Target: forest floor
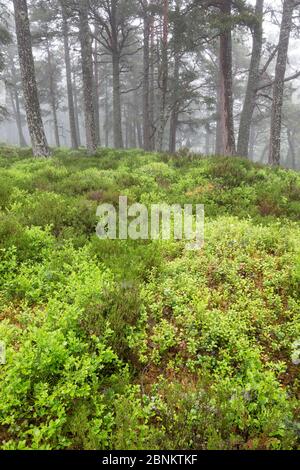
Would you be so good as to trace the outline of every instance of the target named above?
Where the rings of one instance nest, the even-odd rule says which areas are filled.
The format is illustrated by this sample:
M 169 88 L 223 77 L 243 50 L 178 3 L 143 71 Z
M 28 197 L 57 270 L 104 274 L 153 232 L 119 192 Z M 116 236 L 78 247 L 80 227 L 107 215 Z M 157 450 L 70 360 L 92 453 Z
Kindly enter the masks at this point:
M 58 150 L 50 160 L 33 160 L 28 150 L 2 147 L 0 151 L 0 341 L 6 349 L 6 363 L 0 366 L 0 448 L 8 449 L 300 449 L 299 383 L 300 339 L 300 173 L 258 166 L 240 158 L 213 158 L 188 155 L 171 156 L 131 151 L 100 150 L 96 157 L 90 158 L 82 151 Z M 118 204 L 120 195 L 127 195 L 129 203 L 205 204 L 205 247 L 197 251 L 187 251 L 183 241 L 136 241 L 100 240 L 95 234 L 97 206 L 102 203 Z

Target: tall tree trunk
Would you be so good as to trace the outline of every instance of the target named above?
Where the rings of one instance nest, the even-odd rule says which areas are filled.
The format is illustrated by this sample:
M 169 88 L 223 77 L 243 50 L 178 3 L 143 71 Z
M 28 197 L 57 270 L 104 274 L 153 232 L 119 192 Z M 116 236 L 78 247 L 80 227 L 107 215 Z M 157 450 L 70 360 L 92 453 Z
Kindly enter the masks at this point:
M 269 142 L 267 142 L 263 148 L 260 158 L 259 162 L 262 163 L 267 163 L 267 156 L 269 149 Z
M 45 134 L 41 113 L 36 80 L 34 62 L 32 50 L 32 44 L 29 19 L 28 14 L 27 0 L 13 0 L 15 17 L 16 31 L 22 83 L 27 121 L 33 149 L 33 153 L 35 157 L 50 157 L 50 151 Z
M 221 80 L 220 76 L 221 77 L 220 69 L 219 67 L 218 74 L 218 78 L 216 88 L 217 86 L 217 121 L 216 125 L 215 146 L 215 154 L 217 155 L 221 155 L 223 151 L 223 147 L 222 143 L 223 141 L 221 123 L 221 86 L 220 88 Z M 219 53 L 220 55 L 220 51 L 218 51 Z
M 143 35 L 144 33 L 143 42 L 143 69 L 144 67 L 143 76 L 143 138 L 144 144 L 143 146 L 145 150 L 151 150 L 151 140 L 150 136 L 151 132 L 150 115 L 150 28 L 151 20 L 148 13 L 148 1 L 146 0 L 144 8 L 144 26 Z
M 134 120 L 135 113 L 135 109 L 136 108 L 132 107 L 131 112 L 130 127 L 131 125 L 131 148 L 137 148 L 136 132 L 135 119 Z M 134 112 L 134 116 L 133 114 Z
M 232 35 L 230 26 L 225 29 L 226 30 L 221 31 L 220 38 L 220 99 L 219 103 L 220 107 L 220 133 L 222 138 L 220 152 L 221 155 L 235 155 L 235 149 L 234 123 L 233 118 L 233 92 L 232 88 L 233 84 L 232 73 Z M 220 8 L 224 18 L 228 19 L 231 15 L 231 10 L 232 0 L 224 0 Z
M 76 131 L 78 146 L 81 146 L 81 135 L 80 131 L 79 114 L 78 94 L 77 90 L 76 75 L 75 69 L 73 69 L 73 75 L 72 86 L 74 102 L 74 109 L 75 121 Z
M 114 141 L 114 148 L 123 148 L 122 123 L 121 97 L 120 76 L 120 56 L 118 42 L 117 12 L 117 0 L 111 0 L 111 36 L 112 58 L 113 80 L 113 119 Z
M 210 155 L 211 151 L 210 153 L 211 130 L 210 125 L 208 122 L 205 125 L 205 153 L 206 155 Z
M 169 14 L 169 0 L 163 0 L 163 21 L 162 44 L 162 51 L 161 74 L 161 81 L 160 86 L 161 90 L 160 103 L 159 131 L 158 136 L 158 146 L 159 152 L 163 150 L 164 133 L 167 120 L 166 113 L 167 96 L 168 88 L 168 36 Z
M 55 92 L 55 86 L 54 81 L 52 64 L 50 47 L 48 39 L 46 39 L 47 60 L 49 73 L 49 83 L 50 101 L 50 105 L 52 110 L 53 120 L 54 132 L 56 147 L 60 147 L 60 141 L 58 124 L 57 111 L 57 106 Z
M 85 0 L 80 0 L 80 38 L 81 48 L 82 70 L 83 86 L 84 108 L 85 119 L 86 139 L 86 143 L 88 150 L 91 155 L 96 153 L 97 148 L 94 104 L 93 100 L 94 86 L 92 50 L 91 38 L 89 26 L 88 13 L 88 2 Z
M 170 153 L 174 153 L 176 152 L 177 138 L 178 118 L 178 111 L 177 113 L 176 109 L 173 109 L 171 114 L 170 123 L 170 127 L 169 146 L 169 151 Z
M 26 140 L 23 133 L 22 124 L 22 119 L 20 107 L 20 103 L 19 96 L 17 88 L 17 74 L 14 62 L 14 58 L 10 56 L 10 64 L 13 82 L 13 83 L 12 87 L 10 87 L 10 94 L 11 102 L 16 121 L 18 132 L 19 139 L 19 143 L 20 147 L 26 147 L 27 145 Z
M 253 42 L 251 60 L 248 80 L 245 98 L 240 121 L 239 133 L 237 151 L 238 155 L 241 156 L 248 157 L 249 149 L 249 142 L 251 125 L 255 106 L 256 95 L 257 93 L 256 89 L 259 77 L 259 69 L 261 60 L 263 41 L 263 12 L 264 0 L 256 0 L 256 6 L 255 13 L 257 20 L 253 30 Z
M 255 148 L 255 142 L 256 138 L 254 126 L 252 124 L 250 127 L 249 148 L 249 150 L 248 154 L 249 154 L 248 156 L 250 160 L 254 160 Z
M 129 126 L 130 125 L 129 118 L 130 120 L 129 114 L 128 103 L 127 103 L 123 105 L 124 112 L 124 118 L 125 136 L 125 148 L 129 148 L 129 135 L 130 131 Z
M 180 4 L 181 2 L 177 0 L 175 9 L 174 30 L 174 35 L 173 39 L 174 47 L 174 72 L 173 79 L 172 102 L 172 107 L 170 119 L 169 153 L 176 153 L 177 134 L 177 130 L 179 117 L 179 107 L 180 91 L 179 87 L 180 59 L 180 45 L 181 41 L 180 32 Z
M 179 116 L 179 105 L 178 101 L 179 87 L 179 59 L 178 55 L 175 56 L 174 77 L 174 83 L 173 98 L 172 109 L 170 119 L 170 126 L 169 149 L 169 153 L 176 153 L 177 136 L 177 132 Z
M 140 121 L 137 119 L 135 119 L 135 125 L 137 134 L 138 142 L 138 147 L 141 148 L 142 148 L 143 143 L 142 134 L 142 130 Z
M 120 60 L 118 52 L 113 52 L 112 58 L 113 66 L 113 119 L 114 141 L 114 148 L 123 148 L 122 121 L 121 103 L 120 86 Z
M 106 77 L 105 94 L 105 147 L 108 148 L 109 146 L 109 106 L 108 87 L 108 81 Z
M 25 138 L 23 133 L 22 126 L 22 121 L 21 117 L 19 99 L 17 91 L 14 86 L 14 89 L 10 87 L 10 97 L 13 110 L 14 113 L 17 126 L 19 139 L 19 143 L 20 147 L 25 147 L 27 146 Z
M 73 89 L 72 84 L 72 79 L 71 62 L 69 46 L 69 32 L 68 17 L 65 0 L 61 0 L 62 21 L 62 29 L 64 44 L 64 51 L 66 74 L 67 87 L 68 105 L 68 109 L 70 129 L 71 143 L 71 147 L 74 149 L 78 148 L 79 144 L 76 126 L 74 103 Z
M 284 90 L 284 82 L 286 70 L 289 43 L 292 26 L 292 18 L 295 4 L 294 0 L 284 0 L 281 27 L 278 46 L 277 62 L 276 64 L 272 106 L 271 119 L 270 145 L 269 150 L 269 164 L 274 165 L 279 165 L 280 163 L 281 137 L 282 117 L 283 98 Z
M 296 169 L 296 155 L 294 141 L 294 134 L 288 127 L 287 130 L 287 136 L 289 149 L 288 152 L 288 163 L 291 163 L 291 167 L 292 169 Z
M 99 76 L 98 53 L 98 43 L 96 39 L 95 38 L 94 47 L 94 99 L 95 121 L 96 133 L 97 145 L 101 147 L 101 142 L 100 121 L 100 113 L 99 102 L 100 98 L 99 83 Z M 96 38 L 99 33 L 98 27 L 99 26 L 95 25 L 95 34 Z
M 150 150 L 155 150 L 155 142 L 156 128 L 154 123 L 155 109 L 155 52 L 154 23 L 154 19 L 152 16 L 150 19 L 150 61 L 149 80 L 149 84 L 150 88 L 149 93 L 149 110 L 150 132 Z

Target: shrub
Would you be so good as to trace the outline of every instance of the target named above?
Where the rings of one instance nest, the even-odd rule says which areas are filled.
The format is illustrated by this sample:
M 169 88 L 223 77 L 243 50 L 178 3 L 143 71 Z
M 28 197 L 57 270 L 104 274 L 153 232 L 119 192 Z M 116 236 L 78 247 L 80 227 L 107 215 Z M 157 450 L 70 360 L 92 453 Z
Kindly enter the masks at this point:
M 295 172 L 258 166 L 239 158 L 207 158 L 184 152 L 175 156 L 146 153 L 138 150 L 120 151 L 100 148 L 92 159 L 83 148 L 73 152 L 59 148 L 51 160 L 33 160 L 30 149 L 0 148 L 0 340 L 6 343 L 7 364 L 0 367 L 0 429 L 2 449 L 293 449 L 299 447 L 298 365 L 300 330 L 299 289 L 299 177 Z M 186 251 L 185 243 L 176 240 L 164 241 L 99 240 L 95 235 L 97 205 L 106 202 L 118 205 L 120 194 L 128 196 L 129 202 L 160 203 L 204 203 L 206 209 L 205 246 L 197 252 Z
M 0 176 L 0 210 L 4 209 L 8 206 L 13 189 L 13 183 L 11 179 L 6 175 L 2 175 L 4 176 Z

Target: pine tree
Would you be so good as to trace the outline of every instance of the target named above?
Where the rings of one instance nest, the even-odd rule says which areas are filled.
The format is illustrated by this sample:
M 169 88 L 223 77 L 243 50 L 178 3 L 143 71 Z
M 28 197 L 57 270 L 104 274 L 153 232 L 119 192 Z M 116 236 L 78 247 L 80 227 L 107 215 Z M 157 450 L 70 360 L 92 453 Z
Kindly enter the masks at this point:
M 248 157 L 249 149 L 249 144 L 251 125 L 254 111 L 257 92 L 257 84 L 259 80 L 260 70 L 259 71 L 260 66 L 263 42 L 263 27 L 262 23 L 263 19 L 263 14 L 264 0 L 257 0 L 256 5 L 255 14 L 256 20 L 254 24 L 252 33 L 253 35 L 253 42 L 251 59 L 248 80 L 246 91 L 240 122 L 237 151 L 238 155 Z
M 74 149 L 78 148 L 79 144 L 76 126 L 76 122 L 74 102 L 74 96 L 72 82 L 72 77 L 71 60 L 69 46 L 69 34 L 68 13 L 67 4 L 66 0 L 60 0 L 61 11 L 62 19 L 62 31 L 64 46 L 65 65 L 67 86 L 68 104 L 69 121 L 70 125 L 71 147 Z
M 269 146 L 269 164 L 274 165 L 280 165 L 280 160 L 281 136 L 282 122 L 283 92 L 284 94 L 284 82 L 286 70 L 289 43 L 292 26 L 292 21 L 293 13 L 296 3 L 294 0 L 284 0 L 283 7 L 281 27 L 278 45 L 277 61 L 276 65 L 275 76 L 273 91 L 273 99 L 271 117 L 270 148 Z
M 95 154 L 97 149 L 94 101 L 93 102 L 94 90 L 94 86 L 93 65 L 91 37 L 89 25 L 88 11 L 88 3 L 84 0 L 79 0 L 80 33 L 81 54 L 82 66 L 83 89 L 84 101 L 85 126 L 86 132 L 86 144 L 90 154 Z
M 34 61 L 33 57 L 31 36 L 27 2 L 26 0 L 13 0 L 15 17 L 16 32 L 17 36 L 18 50 L 23 90 L 27 120 L 33 151 L 34 157 L 50 157 L 50 152 L 44 130 L 41 114 L 37 85 L 36 81 Z

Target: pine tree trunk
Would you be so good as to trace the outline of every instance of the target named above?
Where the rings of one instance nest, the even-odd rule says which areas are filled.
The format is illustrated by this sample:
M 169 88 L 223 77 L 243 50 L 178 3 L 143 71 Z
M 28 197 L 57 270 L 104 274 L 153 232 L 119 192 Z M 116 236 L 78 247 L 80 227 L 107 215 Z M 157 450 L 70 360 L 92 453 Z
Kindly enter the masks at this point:
M 108 88 L 107 77 L 106 80 L 105 99 L 105 147 L 108 148 L 109 146 L 109 103 L 108 92 Z
M 169 153 L 176 153 L 177 134 L 177 130 L 179 117 L 179 107 L 180 91 L 179 86 L 180 58 L 180 44 L 181 40 L 180 33 L 180 26 L 178 22 L 180 13 L 180 2 L 177 0 L 176 4 L 175 13 L 176 16 L 174 22 L 174 36 L 173 40 L 174 44 L 174 74 L 173 79 L 172 102 L 172 109 L 170 119 Z
M 20 147 L 26 147 L 27 145 L 23 132 L 22 127 L 22 123 L 20 109 L 19 99 L 17 91 L 14 87 L 14 91 L 11 87 L 10 90 L 10 97 L 13 110 L 14 113 L 17 126 L 19 139 L 19 143 Z
M 143 143 L 142 134 L 142 130 L 140 121 L 136 119 L 135 122 L 136 129 L 138 142 L 138 147 L 141 148 L 142 148 Z
M 80 39 L 81 49 L 82 69 L 83 87 L 84 107 L 86 138 L 86 143 L 88 151 L 92 155 L 96 153 L 97 148 L 94 104 L 93 100 L 94 86 L 92 50 L 91 38 L 89 26 L 88 13 L 88 3 L 84 0 L 80 0 Z
M 53 118 L 54 134 L 55 139 L 56 147 L 60 148 L 60 140 L 58 124 L 57 111 L 57 106 L 55 92 L 54 80 L 53 73 L 51 55 L 50 47 L 49 44 L 48 39 L 46 39 L 46 43 L 47 57 L 49 76 L 49 80 L 50 104 L 52 111 Z
M 150 132 L 150 151 L 155 149 L 156 132 L 156 128 L 154 123 L 155 109 L 155 57 L 154 24 L 154 19 L 152 16 L 150 19 L 150 61 L 149 80 L 149 84 L 150 88 L 149 93 L 149 110 Z
M 289 148 L 288 155 L 288 162 L 292 163 L 291 164 L 291 168 L 293 169 L 296 169 L 296 155 L 294 141 L 294 136 L 292 131 L 288 128 L 287 129 L 287 136 Z
M 248 80 L 245 98 L 240 121 L 239 133 L 237 151 L 238 155 L 241 156 L 248 157 L 249 149 L 249 142 L 251 125 L 254 111 L 257 91 L 256 89 L 259 78 L 259 69 L 261 60 L 263 41 L 263 27 L 262 23 L 263 19 L 263 12 L 264 0 L 257 0 L 256 5 L 255 14 L 257 18 L 257 22 L 254 28 L 253 35 L 253 43 L 251 60 Z
M 143 48 L 144 52 L 143 59 L 143 66 L 144 70 L 143 81 L 143 138 L 144 144 L 143 146 L 145 150 L 151 150 L 150 133 L 151 133 L 150 122 L 150 58 L 150 19 L 147 11 L 148 3 L 146 0 L 144 16 L 144 41 Z
M 260 161 L 262 163 L 267 163 L 267 156 L 269 149 L 269 142 L 267 142 L 264 147 L 261 154 L 259 162 Z
M 256 137 L 254 127 L 252 124 L 250 127 L 249 147 L 249 149 L 248 156 L 250 160 L 254 160 L 255 146 L 255 139 Z
M 232 39 L 231 28 L 227 27 L 226 30 L 222 31 L 220 37 L 220 99 L 219 103 L 220 107 L 220 128 L 221 139 L 220 155 L 235 155 L 235 139 L 234 132 L 233 109 L 233 92 L 232 88 L 233 84 L 232 73 Z M 221 12 L 224 17 L 231 17 L 231 0 L 225 0 L 221 7 Z
M 100 98 L 99 83 L 99 76 L 98 53 L 98 44 L 96 39 L 95 38 L 94 49 L 94 98 L 95 120 L 96 133 L 97 145 L 101 147 L 101 142 L 100 121 L 100 113 L 99 102 Z M 98 33 L 98 28 L 99 27 L 95 26 L 95 34 L 97 37 Z
M 220 86 L 221 82 L 221 78 L 220 69 L 218 70 L 217 91 L 217 116 L 215 146 L 215 155 L 221 155 L 223 150 L 222 147 L 223 138 L 222 138 L 221 117 L 221 90 Z
M 125 104 L 123 108 L 124 110 L 124 118 L 125 136 L 125 148 L 129 148 L 129 136 L 130 132 L 129 127 L 130 124 L 129 119 L 129 115 L 128 104 Z
M 269 146 L 269 164 L 274 165 L 280 165 L 281 136 L 282 118 L 284 83 L 286 69 L 289 43 L 292 26 L 292 18 L 295 5 L 294 0 L 284 0 L 283 7 L 282 21 L 279 39 L 277 59 L 273 92 L 273 97 L 271 117 L 270 148 Z
M 208 123 L 206 123 L 205 128 L 205 153 L 206 155 L 210 155 L 210 143 L 211 131 L 210 124 Z
M 114 141 L 114 148 L 123 148 L 122 123 L 121 97 L 120 76 L 120 56 L 118 44 L 117 12 L 117 0 L 111 0 L 111 20 L 110 18 L 111 26 L 111 47 L 112 55 L 113 89 L 113 119 Z
M 76 132 L 78 145 L 80 148 L 81 144 L 81 136 L 79 118 L 79 113 L 78 94 L 77 89 L 76 76 L 75 69 L 73 69 L 73 75 L 72 86 L 74 102 L 74 110 L 75 120 Z
M 27 147 L 26 139 L 25 138 L 23 133 L 22 124 L 22 119 L 20 107 L 20 102 L 17 87 L 16 79 L 17 75 L 16 71 L 13 57 L 10 57 L 10 64 L 13 82 L 13 87 L 10 87 L 10 94 L 11 102 L 16 121 L 18 132 L 19 139 L 19 143 L 20 147 Z
M 29 19 L 28 14 L 27 0 L 13 0 L 15 17 L 16 31 L 22 83 L 27 121 L 32 144 L 34 157 L 50 157 L 50 150 L 46 138 L 42 119 L 37 87 L 32 49 L 32 44 Z
M 173 110 L 171 114 L 170 123 L 170 127 L 169 146 L 169 153 L 174 154 L 176 151 L 177 138 L 178 118 L 178 112 L 175 110 Z
M 113 118 L 114 140 L 114 147 L 119 149 L 123 148 L 122 121 L 121 107 L 120 84 L 120 61 L 118 52 L 114 52 L 112 57 L 113 65 Z
M 65 2 L 65 0 L 61 1 L 62 18 L 63 20 L 62 29 L 64 44 L 64 50 L 66 73 L 68 102 L 69 123 L 70 125 L 71 147 L 74 149 L 77 149 L 79 145 L 76 126 L 74 103 L 73 89 L 72 84 L 72 79 L 71 62 L 69 46 L 69 34 L 68 17 Z
M 131 147 L 133 148 L 137 148 L 136 130 L 135 122 L 134 120 L 134 116 L 131 116 Z
M 167 94 L 168 90 L 168 32 L 169 10 L 169 0 L 163 0 L 163 18 L 162 47 L 162 51 L 161 74 L 161 82 L 160 86 L 161 90 L 160 103 L 159 131 L 158 134 L 158 147 L 159 151 L 163 151 L 164 134 L 167 120 L 166 115 Z

